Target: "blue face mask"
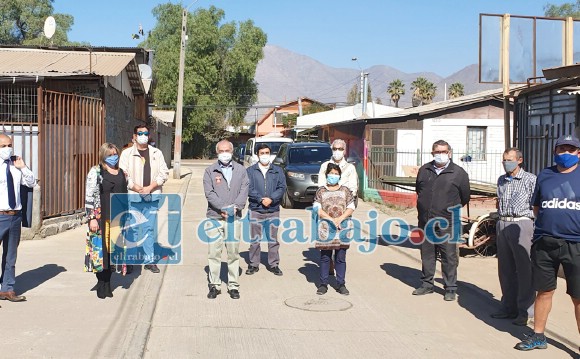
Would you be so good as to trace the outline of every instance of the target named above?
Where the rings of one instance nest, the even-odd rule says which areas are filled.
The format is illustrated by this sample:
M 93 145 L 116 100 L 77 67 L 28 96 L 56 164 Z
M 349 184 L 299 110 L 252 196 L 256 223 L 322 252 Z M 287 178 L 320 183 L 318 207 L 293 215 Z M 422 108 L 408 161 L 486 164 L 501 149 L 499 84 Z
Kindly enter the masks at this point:
M 554 157 L 554 162 L 561 167 L 565 168 L 569 168 L 575 165 L 579 162 L 579 159 L 577 155 L 576 155 L 565 153 L 561 154 L 555 154 Z
M 334 174 L 328 174 L 327 177 L 327 183 L 331 185 L 335 185 L 338 184 L 340 177 L 340 175 Z
M 105 162 L 111 167 L 116 167 L 117 163 L 118 163 L 119 157 L 118 155 L 112 155 L 106 158 L 105 157 Z

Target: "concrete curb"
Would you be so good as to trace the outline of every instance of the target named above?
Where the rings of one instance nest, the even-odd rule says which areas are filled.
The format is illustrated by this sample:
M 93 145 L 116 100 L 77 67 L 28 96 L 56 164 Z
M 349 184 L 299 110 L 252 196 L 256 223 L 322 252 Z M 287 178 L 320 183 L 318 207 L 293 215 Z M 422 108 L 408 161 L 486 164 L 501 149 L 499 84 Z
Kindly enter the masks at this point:
M 132 291 L 133 293 L 126 298 L 126 302 L 131 303 L 138 303 L 134 311 L 129 311 L 130 315 L 126 315 L 127 318 L 138 318 L 140 319 L 130 324 L 130 327 L 123 341 L 121 349 L 116 357 L 121 358 L 142 358 L 144 357 L 150 335 L 152 322 L 163 285 L 165 276 L 167 271 L 167 266 L 163 266 L 159 275 L 145 275 L 146 282 L 139 286 L 139 291 Z M 188 171 L 183 174 L 184 180 L 177 193 L 182 194 L 182 205 L 186 198 L 187 194 L 187 189 L 192 176 L 192 172 Z M 121 325 L 125 325 L 127 322 L 120 321 Z

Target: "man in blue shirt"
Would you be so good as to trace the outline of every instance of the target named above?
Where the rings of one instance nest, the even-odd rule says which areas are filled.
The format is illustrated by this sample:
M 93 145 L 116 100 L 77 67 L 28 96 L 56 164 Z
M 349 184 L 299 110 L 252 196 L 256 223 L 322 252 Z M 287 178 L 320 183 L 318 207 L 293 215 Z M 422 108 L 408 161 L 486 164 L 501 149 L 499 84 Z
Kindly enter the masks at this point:
M 543 349 L 547 347 L 547 341 L 544 332 L 549 313 L 552 305 L 552 299 L 557 283 L 557 271 L 561 264 L 563 268 L 567 287 L 567 293 L 571 296 L 574 306 L 577 325 L 580 333 L 580 169 L 578 165 L 580 157 L 580 140 L 574 136 L 567 135 L 559 138 L 555 143 L 554 158 L 556 165 L 543 169 L 538 176 L 532 202 L 536 220 L 531 254 L 533 281 L 537 294 L 534 305 L 534 333 L 514 347 L 519 350 Z

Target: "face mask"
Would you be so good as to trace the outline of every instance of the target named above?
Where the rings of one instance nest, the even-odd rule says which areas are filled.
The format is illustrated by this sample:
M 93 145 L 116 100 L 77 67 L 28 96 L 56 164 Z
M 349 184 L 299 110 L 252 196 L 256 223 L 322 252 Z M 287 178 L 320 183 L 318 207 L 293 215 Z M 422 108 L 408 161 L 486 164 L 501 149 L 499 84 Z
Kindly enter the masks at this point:
M 566 153 L 562 154 L 555 154 L 554 157 L 554 162 L 561 167 L 565 168 L 569 168 L 575 165 L 579 162 L 579 159 L 577 155 L 570 154 Z
M 344 151 L 336 150 L 337 151 L 333 151 L 333 159 L 337 161 L 341 161 L 343 159 L 344 155 Z
M 449 155 L 447 154 L 439 153 L 434 155 L 434 159 L 437 164 L 442 165 L 446 165 L 449 160 Z
M 327 177 L 327 183 L 331 185 L 335 185 L 338 184 L 340 177 L 340 175 L 334 174 L 328 174 Z
M 504 169 L 506 173 L 511 174 L 518 166 L 518 162 L 516 161 L 503 161 L 502 164 Z
M 13 148 L 11 147 L 2 147 L 4 148 L 0 148 L 0 158 L 4 161 L 10 159 L 10 158 L 13 154 Z
M 111 167 L 116 167 L 117 163 L 118 163 L 119 157 L 118 155 L 112 155 L 106 158 L 105 159 L 106 164 L 110 166 Z
M 226 164 L 227 164 L 231 161 L 232 157 L 232 153 L 224 152 L 218 154 L 218 159 L 221 163 Z
M 137 143 L 143 145 L 147 144 L 148 142 L 148 136 L 144 135 L 141 135 L 137 136 Z
M 269 164 L 270 162 L 270 156 L 269 154 L 267 155 L 260 155 L 259 158 L 260 163 L 265 166 Z

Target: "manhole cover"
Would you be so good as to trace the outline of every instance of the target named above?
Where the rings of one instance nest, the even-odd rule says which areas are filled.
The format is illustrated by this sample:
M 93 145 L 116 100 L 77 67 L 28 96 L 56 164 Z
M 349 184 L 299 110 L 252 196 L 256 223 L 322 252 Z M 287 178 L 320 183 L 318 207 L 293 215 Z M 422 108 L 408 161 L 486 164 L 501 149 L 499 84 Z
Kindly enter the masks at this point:
M 300 296 L 287 299 L 285 303 L 287 306 L 298 309 L 308 311 L 322 312 L 337 311 L 344 311 L 349 309 L 353 306 L 352 303 L 342 299 L 330 297 L 316 296 Z

